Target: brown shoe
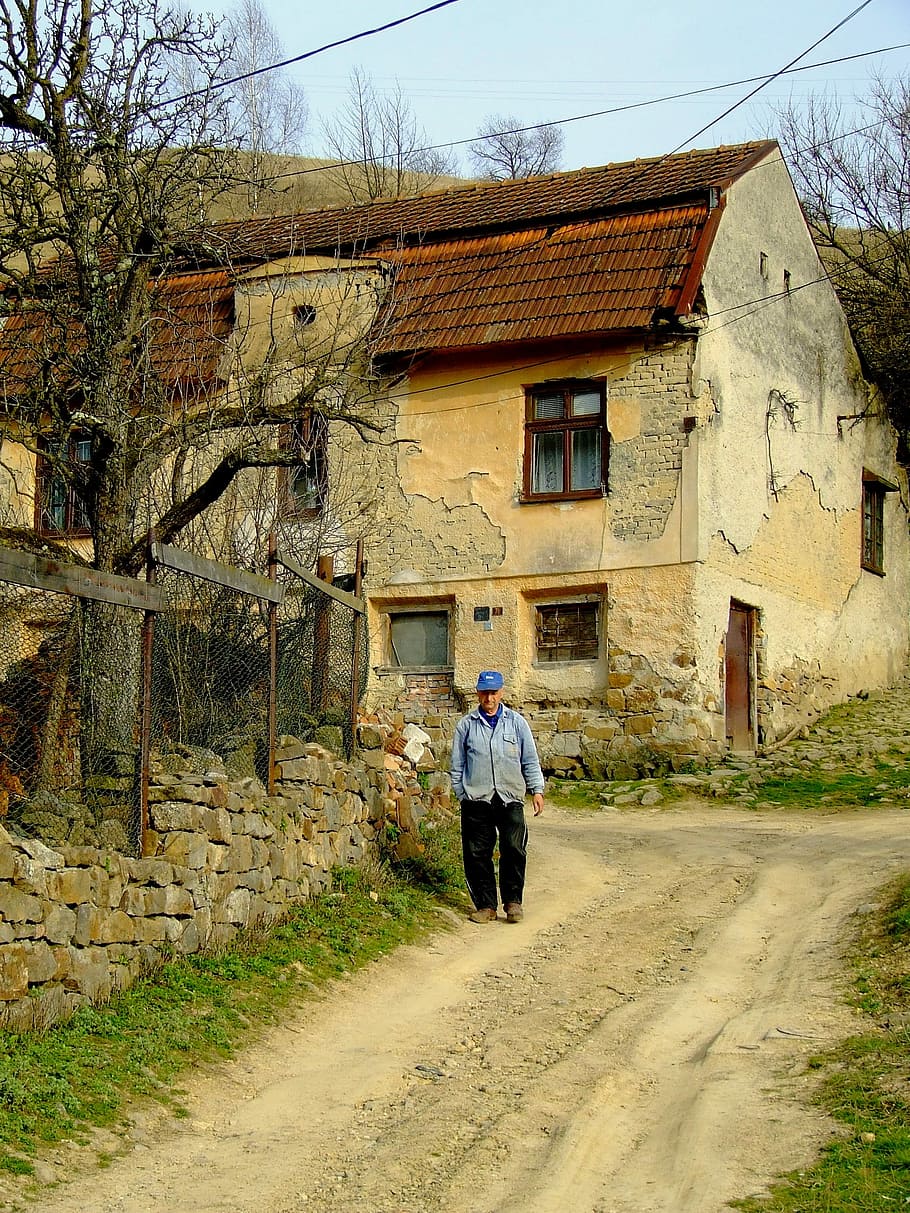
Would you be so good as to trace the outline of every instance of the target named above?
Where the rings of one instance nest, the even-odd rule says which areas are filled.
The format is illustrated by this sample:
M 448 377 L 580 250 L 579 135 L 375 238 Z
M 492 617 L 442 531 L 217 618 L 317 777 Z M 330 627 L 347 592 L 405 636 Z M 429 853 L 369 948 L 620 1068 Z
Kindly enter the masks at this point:
M 497 920 L 497 910 L 492 907 L 484 907 L 474 910 L 469 916 L 469 921 L 476 923 L 485 923 Z
M 520 903 L 513 902 L 505 904 L 506 920 L 509 923 L 517 923 L 521 921 L 523 917 L 523 909 Z

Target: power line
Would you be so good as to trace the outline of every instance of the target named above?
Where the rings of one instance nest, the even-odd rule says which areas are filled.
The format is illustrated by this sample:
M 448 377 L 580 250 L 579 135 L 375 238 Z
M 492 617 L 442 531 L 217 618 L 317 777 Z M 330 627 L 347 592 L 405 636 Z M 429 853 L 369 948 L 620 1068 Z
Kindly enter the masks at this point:
M 643 178 L 668 159 L 696 140 L 697 138 L 755 96 L 771 82 L 793 67 L 803 58 L 859 14 L 873 0 L 863 0 L 855 8 L 802 52 L 791 60 L 780 69 L 766 78 L 747 94 L 672 149 L 643 167 L 640 173 L 624 184 L 622 188 L 627 189 L 637 181 Z
M 282 61 L 260 67 L 227 79 L 216 81 L 198 89 L 190 91 L 174 98 L 169 98 L 165 104 L 176 104 L 194 97 L 207 94 L 272 71 L 279 70 L 304 61 L 325 52 L 392 29 L 459 2 L 459 0 L 437 0 L 437 2 L 420 10 L 380 25 L 334 41 Z
M 864 0 L 860 4 L 812 44 L 783 67 L 758 85 L 742 98 L 673 149 L 666 156 L 675 154 L 748 101 L 769 84 L 789 70 L 803 58 L 845 25 L 870 4 L 873 0 Z
M 826 272 L 818 277 L 793 286 L 786 290 L 744 301 L 719 310 L 713 314 L 712 318 L 737 310 L 740 314 L 715 325 L 709 324 L 697 334 L 699 340 L 750 317 L 765 308 L 787 300 L 800 291 L 828 281 L 835 290 L 830 273 Z M 409 389 L 406 394 L 409 400 L 413 396 L 455 388 L 564 361 L 566 354 L 555 354 L 539 360 L 518 365 L 513 364 L 503 369 L 425 388 Z M 617 372 L 622 374 L 636 365 L 641 355 L 635 355 L 610 367 L 602 373 L 616 377 Z M 498 397 L 452 406 L 442 410 L 448 412 L 478 407 L 499 402 Z M 414 410 L 408 412 L 407 416 L 427 415 L 438 410 Z M 887 254 L 877 260 L 888 260 Z
M 842 139 L 876 129 L 882 124 L 875 123 L 866 126 L 845 131 L 813 144 L 807 144 L 795 149 L 793 154 L 798 156 L 825 147 Z M 521 257 L 549 240 L 551 234 L 547 233 L 527 243 L 500 253 L 500 266 L 506 259 Z M 447 289 L 434 291 L 432 298 L 435 305 L 450 296 L 460 295 L 464 288 L 460 285 L 455 285 Z M 782 154 L 767 157 L 749 171 L 755 172 L 775 165 L 786 164 L 786 157 Z M 370 254 L 363 254 L 383 260 L 388 250 L 380 249 Z M 729 311 L 739 307 L 744 307 L 760 300 L 750 300 L 722 311 Z M 541 220 L 537 225 L 542 230 L 548 226 Z M 464 238 L 470 239 L 469 232 Z
M 527 133 L 536 129 L 558 127 L 695 97 L 759 81 L 769 82 L 781 75 L 795 74 L 908 48 L 910 43 L 903 43 L 795 67 L 787 67 L 775 73 L 751 77 L 625 104 L 604 109 L 516 127 L 487 136 L 474 136 L 417 147 L 409 150 L 414 155 L 464 146 L 487 139 L 510 135 Z M 275 181 L 329 171 L 362 163 L 362 158 L 355 160 L 337 159 L 330 164 L 286 171 L 275 176 Z M 378 161 L 393 158 L 391 153 L 386 157 L 374 157 Z M 721 118 L 717 118 L 709 125 L 714 125 Z M 750 98 L 744 98 L 740 105 Z M 685 142 L 691 142 L 695 135 Z
M 845 25 L 870 4 L 872 0 L 864 0 L 843 18 L 802 52 L 789 61 L 785 66 L 776 72 L 766 76 L 757 78 L 762 82 L 744 97 L 726 109 L 723 113 L 701 128 L 682 143 L 656 160 L 649 162 L 640 175 L 644 175 L 660 164 L 696 138 L 754 96 L 771 81 L 788 72 L 795 70 L 808 70 L 809 65 L 804 65 L 804 69 L 796 69 L 795 66 L 799 61 Z M 778 297 L 772 297 L 769 302 L 767 295 L 759 300 L 749 301 L 737 306 L 742 307 L 749 307 L 751 302 L 757 303 L 761 306 L 725 322 L 721 327 L 737 322 L 772 302 L 778 301 Z M 468 378 L 451 384 L 439 385 L 432 389 L 420 389 L 410 394 L 417 394 L 424 391 L 462 385 L 467 383 L 474 382 L 487 378 L 494 378 L 508 372 L 496 372 L 489 375 Z M 826 273 L 823 277 L 783 293 L 780 297 L 786 298 L 796 290 L 830 279 Z M 556 359 L 549 358 L 541 362 L 529 364 L 516 368 L 509 368 L 519 370 L 532 369 L 536 366 L 548 364 Z M 860 55 L 845 57 L 851 58 L 880 52 L 864 52 Z M 824 142 L 833 142 L 837 139 L 844 136 L 838 135 Z M 710 329 L 705 332 L 712 332 L 717 330 Z M 628 188 L 628 182 L 623 188 Z M 783 155 L 779 160 L 783 162 Z M 715 88 L 723 86 L 711 86 Z

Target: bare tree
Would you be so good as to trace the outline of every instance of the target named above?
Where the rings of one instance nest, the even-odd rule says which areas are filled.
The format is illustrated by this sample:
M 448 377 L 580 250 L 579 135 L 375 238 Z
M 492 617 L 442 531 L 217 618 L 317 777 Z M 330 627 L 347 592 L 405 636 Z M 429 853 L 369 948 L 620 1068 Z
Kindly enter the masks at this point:
M 352 70 L 347 100 L 336 116 L 324 124 L 324 134 L 329 151 L 339 162 L 330 169 L 333 180 L 343 194 L 357 203 L 383 197 L 397 197 L 415 190 L 429 188 L 441 176 L 452 171 L 451 163 L 443 153 L 427 147 L 429 140 L 417 121 L 399 86 L 389 93 L 379 93 L 371 79 L 359 67 Z
M 286 167 L 281 157 L 301 153 L 308 117 L 308 108 L 304 92 L 284 69 L 262 71 L 286 58 L 284 49 L 259 0 L 240 0 L 226 17 L 232 45 L 225 64 L 226 78 L 234 80 L 228 90 L 237 143 L 246 152 L 249 171 L 249 204 L 254 211 L 259 210 L 266 190 Z
M 789 108 L 780 115 L 780 139 L 814 239 L 843 304 L 855 338 L 873 376 L 883 390 L 892 419 L 905 438 L 910 430 L 910 78 L 896 82 L 874 81 L 870 93 L 848 119 L 836 102 L 824 96 L 811 99 L 804 109 Z
M 491 115 L 486 118 L 479 129 L 477 141 L 470 145 L 470 154 L 473 165 L 480 176 L 496 180 L 516 179 L 553 172 L 559 169 L 564 147 L 564 137 L 560 128 L 554 125 L 524 126 L 515 116 Z
M 47 1 L 29 6 L 0 0 L 0 307 L 5 315 L 0 368 L 3 448 L 27 452 L 46 487 L 60 485 L 78 502 L 79 522 L 91 538 L 91 563 L 103 571 L 137 576 L 143 561 L 143 536 L 151 525 L 172 541 L 217 503 L 223 503 L 244 469 L 300 466 L 308 453 L 280 442 L 280 427 L 310 409 L 366 435 L 375 433 L 362 352 L 366 314 L 328 326 L 320 340 L 293 341 L 286 329 L 272 331 L 272 309 L 257 324 L 254 344 L 233 325 L 229 248 L 217 253 L 198 228 L 200 206 L 239 180 L 230 147 L 226 98 L 218 88 L 230 51 L 208 23 L 164 7 L 159 0 Z M 139 653 L 134 618 L 117 606 L 87 603 L 81 640 L 92 675 L 82 694 L 86 733 L 105 738 L 105 752 L 82 753 L 90 771 L 118 770 L 117 753 L 131 753 Z M 201 255 L 204 265 L 220 259 L 225 268 L 222 294 L 213 296 L 212 315 L 196 308 L 188 320 L 175 270 L 192 270 Z M 187 364 L 175 380 L 174 365 L 201 345 L 213 361 L 207 372 Z M 207 82 L 182 95 L 177 81 L 190 75 Z M 219 361 L 247 365 L 246 373 L 215 368 Z M 193 73 L 174 73 L 175 61 L 190 64 Z M 234 389 L 211 394 L 216 380 Z

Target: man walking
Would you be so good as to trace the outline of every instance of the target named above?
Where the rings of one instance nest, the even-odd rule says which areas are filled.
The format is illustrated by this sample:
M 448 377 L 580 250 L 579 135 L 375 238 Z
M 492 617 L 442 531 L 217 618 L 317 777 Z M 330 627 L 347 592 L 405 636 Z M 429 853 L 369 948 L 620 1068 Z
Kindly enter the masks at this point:
M 496 921 L 498 902 L 493 857 L 498 834 L 500 855 L 499 887 L 507 923 L 521 922 L 528 834 L 524 813 L 524 796 L 531 792 L 535 817 L 543 812 L 544 779 L 531 729 L 521 715 L 503 704 L 503 676 L 497 671 L 489 670 L 480 672 L 477 684 L 478 708 L 464 716 L 457 725 L 452 744 L 451 775 L 453 790 L 461 805 L 461 828 L 465 877 L 475 908 L 470 921 L 481 923 Z

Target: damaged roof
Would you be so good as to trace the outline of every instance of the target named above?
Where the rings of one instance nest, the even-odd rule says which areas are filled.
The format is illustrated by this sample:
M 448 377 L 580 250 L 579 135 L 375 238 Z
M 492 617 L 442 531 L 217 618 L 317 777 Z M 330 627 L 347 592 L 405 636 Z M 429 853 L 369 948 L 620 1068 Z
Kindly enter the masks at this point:
M 391 255 L 396 265 L 388 318 L 377 335 L 376 349 L 383 353 L 466 347 L 501 342 L 529 341 L 649 327 L 657 311 L 675 310 L 683 282 L 708 217 L 708 206 L 700 205 L 623 216 L 550 229 L 535 227 L 523 231 L 406 248 Z
M 153 369 L 177 391 L 210 390 L 220 382 L 225 351 L 234 323 L 234 280 L 246 269 L 293 256 L 314 255 L 372 260 L 392 268 L 390 291 L 374 336 L 373 352 L 386 355 L 576 337 L 587 334 L 648 329 L 659 316 L 686 315 L 692 310 L 702 271 L 722 208 L 724 189 L 778 148 L 773 141 L 760 141 L 513 181 L 480 183 L 419 196 L 325 210 L 223 223 L 196 232 L 182 252 L 184 270 L 157 282 L 151 357 Z M 11 315 L 0 329 L 0 389 L 17 396 L 38 374 L 68 376 L 56 361 L 62 350 L 60 320 L 35 311 Z M 78 354 L 79 324 L 70 321 L 66 346 Z
M 685 315 L 691 311 L 725 188 L 778 147 L 773 141 L 761 141 L 521 180 L 479 184 L 413 197 L 296 215 L 223 224 L 205 234 L 207 254 L 240 264 L 299 254 L 375 257 L 394 266 L 391 294 L 373 346 L 381 354 L 427 351 L 645 329 L 660 315 Z
M 222 268 L 193 273 L 175 274 L 153 284 L 152 337 L 148 347 L 152 370 L 173 390 L 190 395 L 210 390 L 220 381 L 226 348 L 234 326 L 234 287 L 231 273 Z M 0 327 L 0 391 L 10 397 L 22 396 L 38 379 L 72 380 L 78 373 L 78 360 L 82 344 L 82 330 L 78 320 L 58 307 L 10 314 Z
M 778 146 L 774 141 L 758 141 L 510 181 L 477 183 L 407 198 L 379 200 L 363 205 L 223 223 L 199 233 L 194 253 L 239 263 L 295 253 L 359 253 L 405 247 L 473 233 L 565 223 L 620 210 L 642 210 L 724 189 Z

